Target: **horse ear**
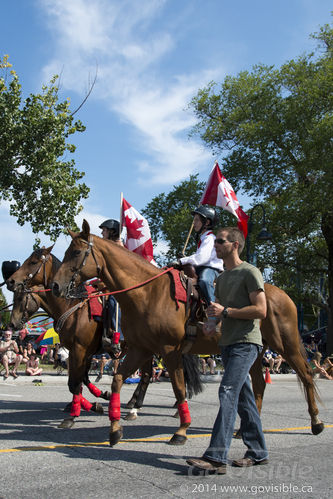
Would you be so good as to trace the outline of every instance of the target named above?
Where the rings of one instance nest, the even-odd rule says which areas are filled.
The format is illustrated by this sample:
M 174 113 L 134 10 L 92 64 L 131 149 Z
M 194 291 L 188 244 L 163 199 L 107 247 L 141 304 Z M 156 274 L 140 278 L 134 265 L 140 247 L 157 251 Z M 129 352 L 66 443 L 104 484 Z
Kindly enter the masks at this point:
M 68 228 L 68 232 L 72 239 L 73 239 L 79 235 L 79 233 L 77 233 L 69 229 Z
M 86 238 L 90 235 L 90 227 L 88 222 L 84 219 L 82 225 L 82 233 L 83 237 L 87 237 Z
M 54 242 L 54 244 L 47 248 L 43 247 L 42 249 L 44 250 L 46 254 L 50 254 L 55 244 Z

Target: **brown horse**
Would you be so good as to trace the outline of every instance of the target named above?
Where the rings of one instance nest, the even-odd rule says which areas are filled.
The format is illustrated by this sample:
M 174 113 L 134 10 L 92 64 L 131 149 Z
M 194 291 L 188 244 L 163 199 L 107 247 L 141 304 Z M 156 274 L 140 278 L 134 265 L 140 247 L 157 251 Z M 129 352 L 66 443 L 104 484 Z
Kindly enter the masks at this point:
M 76 304 L 78 300 L 69 301 L 62 298 L 57 298 L 50 292 L 49 288 L 56 271 L 60 267 L 60 262 L 51 252 L 52 247 L 35 250 L 23 264 L 7 281 L 7 287 L 14 292 L 14 301 L 9 325 L 14 329 L 19 329 L 40 308 L 44 309 L 49 316 L 56 322 Z M 93 320 L 89 316 L 88 304 L 86 302 L 82 307 L 69 315 L 59 333 L 61 342 L 69 351 L 69 372 L 68 385 L 73 397 L 70 409 L 70 417 L 65 419 L 59 426 L 63 428 L 69 428 L 73 426 L 76 418 L 80 415 L 81 408 L 99 413 L 103 412 L 102 405 L 95 403 L 91 404 L 81 396 L 83 382 L 93 395 L 107 400 L 110 396 L 109 392 L 103 392 L 90 382 L 88 374 L 92 356 L 101 348 L 102 324 Z M 137 408 L 141 408 L 151 374 L 151 362 L 142 368 L 141 381 L 128 405 Z M 29 284 L 30 290 L 26 289 Z M 129 420 L 135 417 L 128 417 Z
M 53 293 L 59 296 L 66 296 L 75 289 L 78 283 L 97 276 L 101 278 L 110 290 L 115 290 L 122 310 L 122 328 L 128 347 L 127 355 L 112 383 L 112 393 L 109 404 L 110 430 L 110 446 L 115 444 L 122 438 L 122 429 L 120 423 L 120 391 L 124 380 L 155 353 L 161 354 L 168 370 L 178 405 L 180 417 L 180 426 L 169 442 L 177 445 L 185 443 L 187 429 L 190 424 L 190 417 L 185 395 L 185 388 L 182 361 L 182 350 L 185 340 L 185 330 L 184 325 L 187 318 L 184 304 L 178 306 L 173 298 L 171 280 L 169 273 L 164 273 L 137 255 L 114 243 L 90 234 L 89 224 L 84 220 L 81 233 L 70 232 L 72 242 L 67 250 L 62 264 L 55 275 L 52 287 Z M 304 386 L 307 398 L 313 433 L 318 435 L 325 427 L 318 417 L 318 410 L 315 400 L 316 393 L 310 369 L 301 350 L 301 344 L 297 326 L 297 318 L 296 307 L 290 298 L 280 289 L 266 284 L 265 289 L 268 305 L 267 318 L 262 321 L 261 328 L 264 343 L 281 354 L 296 371 Z M 259 410 L 261 409 L 263 393 L 265 387 L 261 366 L 262 354 L 253 366 L 251 372 L 254 392 Z M 192 348 L 190 353 L 218 353 L 218 334 L 211 338 L 204 337 L 199 330 L 197 339 Z

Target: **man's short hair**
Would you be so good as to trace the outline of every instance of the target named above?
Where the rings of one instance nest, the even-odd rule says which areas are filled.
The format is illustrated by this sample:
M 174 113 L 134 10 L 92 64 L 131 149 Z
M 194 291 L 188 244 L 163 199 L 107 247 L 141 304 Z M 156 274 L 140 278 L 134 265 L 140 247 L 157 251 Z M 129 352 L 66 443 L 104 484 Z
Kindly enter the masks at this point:
M 239 244 L 238 249 L 239 256 L 242 252 L 244 248 L 245 244 L 245 240 L 243 232 L 237 227 L 221 227 L 218 229 L 218 233 L 224 231 L 222 232 L 227 232 L 227 240 L 231 242 L 236 242 L 237 240 Z

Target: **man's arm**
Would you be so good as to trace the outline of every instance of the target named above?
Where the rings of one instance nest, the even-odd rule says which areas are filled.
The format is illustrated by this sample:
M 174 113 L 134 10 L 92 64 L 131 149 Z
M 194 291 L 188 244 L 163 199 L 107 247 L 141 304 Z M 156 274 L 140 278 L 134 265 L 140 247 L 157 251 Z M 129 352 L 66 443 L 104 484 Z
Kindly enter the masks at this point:
M 249 296 L 251 304 L 240 309 L 228 307 L 228 318 L 242 319 L 246 320 L 251 319 L 263 319 L 266 317 L 267 309 L 266 297 L 264 291 L 259 289 L 250 293 Z M 220 317 L 225 307 L 218 303 L 212 302 L 207 311 L 209 316 Z

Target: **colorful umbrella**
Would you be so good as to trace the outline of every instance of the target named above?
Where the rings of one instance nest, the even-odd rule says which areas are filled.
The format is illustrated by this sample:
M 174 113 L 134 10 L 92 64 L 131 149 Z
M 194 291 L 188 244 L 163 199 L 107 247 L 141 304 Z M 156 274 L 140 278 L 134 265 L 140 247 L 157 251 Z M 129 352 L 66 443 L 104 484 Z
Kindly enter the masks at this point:
M 40 342 L 40 346 L 47 345 L 54 345 L 61 342 L 58 333 L 53 329 L 55 328 L 50 328 L 45 332 L 37 338 L 36 342 Z

